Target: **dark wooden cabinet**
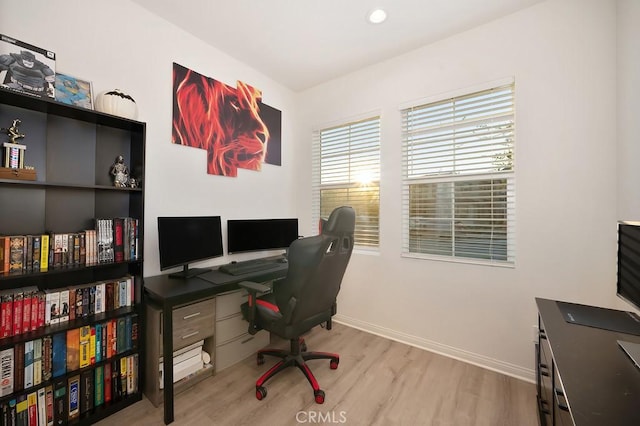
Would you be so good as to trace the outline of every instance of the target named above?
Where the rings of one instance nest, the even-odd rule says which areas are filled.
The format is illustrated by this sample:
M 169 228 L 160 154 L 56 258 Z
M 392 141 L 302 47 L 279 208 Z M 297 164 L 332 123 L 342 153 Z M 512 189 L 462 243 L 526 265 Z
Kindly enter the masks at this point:
M 141 399 L 144 374 L 144 326 L 142 281 L 144 250 L 144 184 L 145 124 L 49 100 L 36 98 L 5 90 L 0 90 L 0 127 L 9 127 L 14 119 L 21 119 L 20 131 L 26 136 L 18 142 L 27 146 L 24 164 L 35 168 L 36 180 L 0 179 L 0 235 L 35 235 L 49 233 L 71 233 L 95 228 L 95 218 L 131 217 L 138 220 L 137 234 L 137 258 L 133 260 L 79 265 L 49 269 L 45 271 L 14 273 L 0 272 L 0 286 L 2 290 L 36 286 L 41 290 L 53 290 L 113 280 L 125 276 L 133 277 L 134 305 L 49 326 L 21 335 L 0 339 L 0 350 L 25 342 L 84 326 L 137 314 L 138 332 L 138 348 L 126 354 L 138 354 L 138 390 L 116 402 L 106 403 L 81 415 L 77 423 L 91 424 Z M 132 176 L 141 183 L 136 188 L 117 188 L 112 184 L 110 168 L 118 154 L 123 156 Z M 83 373 L 92 366 L 74 371 L 67 371 L 66 378 Z M 0 402 L 20 395 L 21 391 L 0 398 Z M 0 143 L 6 141 L 5 136 L 0 135 Z
M 640 371 L 618 345 L 617 340 L 640 342 L 640 336 L 631 335 L 593 327 L 567 323 L 554 300 L 537 298 L 539 334 L 535 347 L 536 357 L 536 378 L 538 411 L 541 425 L 577 426 L 624 425 L 640 425 Z

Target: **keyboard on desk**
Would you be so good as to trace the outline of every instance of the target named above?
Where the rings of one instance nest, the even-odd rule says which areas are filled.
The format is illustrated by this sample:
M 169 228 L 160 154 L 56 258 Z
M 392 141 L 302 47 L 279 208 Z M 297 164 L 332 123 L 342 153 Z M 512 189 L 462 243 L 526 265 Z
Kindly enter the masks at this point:
M 282 263 L 272 259 L 258 259 L 226 264 L 219 267 L 218 271 L 231 275 L 241 275 L 256 272 L 268 271 L 278 269 L 282 266 Z

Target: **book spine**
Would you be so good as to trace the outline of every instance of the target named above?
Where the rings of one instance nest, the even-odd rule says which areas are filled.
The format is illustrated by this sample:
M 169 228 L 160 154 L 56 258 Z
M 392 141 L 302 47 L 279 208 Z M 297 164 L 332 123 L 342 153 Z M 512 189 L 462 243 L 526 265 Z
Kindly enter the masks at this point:
M 89 350 L 89 353 L 90 365 L 94 365 L 96 362 L 96 328 L 93 324 L 90 328 Z
M 34 339 L 33 342 L 34 355 L 33 368 L 33 383 L 35 387 L 42 383 L 42 359 L 43 351 L 42 343 L 43 345 L 42 339 Z
M 68 378 L 68 391 L 69 397 L 68 414 L 68 418 L 70 422 L 78 418 L 80 413 L 80 375 L 76 375 Z
M 94 405 L 95 392 L 94 375 L 94 370 L 90 369 L 82 372 L 81 375 L 80 385 L 81 389 L 80 406 L 80 413 L 83 414 L 93 409 Z
M 80 327 L 80 336 L 79 340 L 80 358 L 80 368 L 86 367 L 90 365 L 90 352 L 89 347 L 90 343 L 91 327 L 87 325 L 87 326 Z
M 45 421 L 46 426 L 53 426 L 55 417 L 54 412 L 54 393 L 52 385 L 47 385 L 45 388 L 46 413 Z
M 36 426 L 46 426 L 46 391 L 44 387 L 37 390 L 37 411 L 38 409 L 37 416 L 38 422 L 36 422 Z
M 10 251 L 9 268 L 9 272 L 22 272 L 24 267 L 24 261 L 26 256 L 25 247 L 25 236 L 10 236 Z
M 67 371 L 70 372 L 80 369 L 80 351 L 79 347 L 80 343 L 80 329 L 78 328 L 67 330 L 66 338 L 67 352 Z
M 24 351 L 25 347 L 23 342 L 18 342 L 14 347 L 14 358 L 15 362 L 14 367 L 14 392 L 20 391 L 24 389 L 24 357 L 25 353 Z
M 36 331 L 39 327 L 39 318 L 40 310 L 39 306 L 40 298 L 40 292 L 35 287 L 31 294 L 31 310 L 30 331 Z
M 33 364 L 34 356 L 33 341 L 28 341 L 24 343 L 24 389 L 30 388 L 34 385 L 33 380 Z
M 94 406 L 99 406 L 103 404 L 104 400 L 104 366 L 97 366 L 95 369 L 95 390 L 94 395 L 95 397 L 94 402 Z
M 37 426 L 38 419 L 37 408 L 37 400 L 38 402 L 37 392 L 33 392 L 28 394 L 27 400 L 28 402 L 28 425 L 30 426 L 32 425 Z
M 48 234 L 43 234 L 41 237 L 41 246 L 40 269 L 42 271 L 48 271 L 48 263 L 50 247 L 50 238 Z
M 18 335 L 22 334 L 23 312 L 23 296 L 22 290 L 19 289 L 14 292 L 13 300 L 14 298 L 13 309 L 13 335 Z
M 59 318 L 59 322 L 67 322 L 69 319 L 69 291 L 70 290 L 66 289 L 59 292 L 59 307 L 60 311 Z
M 33 235 L 33 249 L 32 264 L 32 268 L 33 272 L 40 272 L 41 252 L 41 235 Z
M 43 350 L 42 376 L 44 381 L 49 381 L 52 377 L 52 357 L 53 353 L 52 348 L 52 339 L 50 335 L 43 337 L 42 341 Z
M 22 319 L 22 328 L 23 334 L 31 330 L 31 318 L 32 300 L 32 296 L 30 291 L 26 290 L 23 293 Z
M 25 246 L 24 250 L 25 254 L 25 262 L 22 270 L 29 272 L 33 272 L 33 235 L 25 235 Z
M 0 333 L 3 338 L 8 337 L 13 335 L 13 291 L 5 291 L 0 296 L 0 306 L 1 310 L 0 319 Z
M 55 425 L 66 425 L 68 420 L 68 407 L 69 405 L 67 399 L 67 382 L 64 378 L 54 381 L 53 390 L 54 422 Z
M 6 396 L 13 393 L 14 389 L 14 376 L 13 372 L 14 368 L 14 348 L 13 347 L 0 351 L 0 397 Z
M 66 354 L 66 333 L 62 332 L 53 335 L 52 342 L 52 374 L 53 378 L 63 376 L 66 372 L 67 359 Z
M 113 238 L 114 262 L 120 262 L 124 261 L 124 222 L 122 218 L 113 218 Z
M 110 362 L 104 363 L 104 373 L 103 377 L 104 383 L 104 400 L 106 404 L 111 401 L 112 376 L 111 369 L 112 366 Z

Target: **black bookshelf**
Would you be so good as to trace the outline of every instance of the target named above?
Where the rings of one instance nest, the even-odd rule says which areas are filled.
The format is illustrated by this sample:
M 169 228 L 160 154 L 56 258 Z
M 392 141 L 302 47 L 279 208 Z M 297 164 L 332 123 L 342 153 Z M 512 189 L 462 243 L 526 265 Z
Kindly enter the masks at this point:
M 71 424 L 92 424 L 140 400 L 144 381 L 144 326 L 142 281 L 144 244 L 144 195 L 145 123 L 26 95 L 0 88 L 0 127 L 9 127 L 14 119 L 21 119 L 20 131 L 26 135 L 19 143 L 27 146 L 24 165 L 33 166 L 36 172 L 36 180 L 0 179 L 0 235 L 35 235 L 49 233 L 71 233 L 95 228 L 95 218 L 132 217 L 138 219 L 138 258 L 130 261 L 71 266 L 34 272 L 8 273 L 0 272 L 0 286 L 1 290 L 35 286 L 40 290 L 53 290 L 117 279 L 127 275 L 133 276 L 135 298 L 133 306 L 80 318 L 0 340 L 0 349 L 86 325 L 97 324 L 109 319 L 137 314 L 138 334 L 138 348 L 116 356 L 119 358 L 138 353 L 138 391 L 122 399 L 100 405 Z M 122 155 L 132 175 L 143 183 L 138 188 L 116 188 L 111 184 L 110 167 L 117 155 Z M 23 390 L 0 398 L 2 402 L 28 392 Z M 0 133 L 0 144 L 8 140 Z M 31 389 L 41 388 L 44 383 Z

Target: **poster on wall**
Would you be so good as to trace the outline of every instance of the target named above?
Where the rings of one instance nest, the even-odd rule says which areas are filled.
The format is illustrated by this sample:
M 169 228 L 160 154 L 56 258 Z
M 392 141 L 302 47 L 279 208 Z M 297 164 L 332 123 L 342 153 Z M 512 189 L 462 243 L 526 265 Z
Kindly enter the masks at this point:
M 173 106 L 172 143 L 203 149 L 207 151 L 207 174 L 236 177 L 238 168 L 260 171 L 263 163 L 281 166 L 281 111 L 262 103 L 262 92 L 240 81 L 233 87 L 174 63 L 173 68 Z
M 0 86 L 33 96 L 55 99 L 55 53 L 13 38 L 0 33 Z

